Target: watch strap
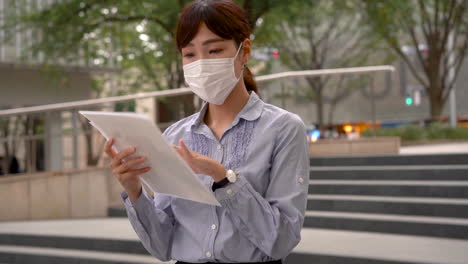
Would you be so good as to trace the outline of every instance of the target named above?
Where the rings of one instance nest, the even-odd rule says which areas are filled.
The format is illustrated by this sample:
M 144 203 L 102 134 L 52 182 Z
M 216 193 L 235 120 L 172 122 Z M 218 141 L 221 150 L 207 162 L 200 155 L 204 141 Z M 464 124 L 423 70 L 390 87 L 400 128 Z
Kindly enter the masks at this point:
M 212 186 L 212 190 L 213 192 L 218 189 L 221 188 L 222 188 L 228 184 L 229 184 L 229 181 L 227 177 L 218 182 L 214 182 Z

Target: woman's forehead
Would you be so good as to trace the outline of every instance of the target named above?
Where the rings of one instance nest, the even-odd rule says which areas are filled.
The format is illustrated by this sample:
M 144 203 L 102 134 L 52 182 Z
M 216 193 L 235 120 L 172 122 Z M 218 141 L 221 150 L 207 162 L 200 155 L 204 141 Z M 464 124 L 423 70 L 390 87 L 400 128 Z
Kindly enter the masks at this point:
M 197 32 L 194 37 L 189 43 L 187 46 L 188 47 L 196 45 L 202 45 L 202 46 L 214 43 L 220 43 L 232 41 L 232 40 L 223 39 L 223 38 L 217 35 L 208 28 L 205 23 L 201 22 L 199 26 Z

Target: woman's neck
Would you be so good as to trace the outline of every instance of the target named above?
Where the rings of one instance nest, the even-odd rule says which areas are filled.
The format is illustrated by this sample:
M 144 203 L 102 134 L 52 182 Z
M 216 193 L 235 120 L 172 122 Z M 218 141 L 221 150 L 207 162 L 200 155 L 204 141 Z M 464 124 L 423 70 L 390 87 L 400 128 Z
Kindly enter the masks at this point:
M 212 129 L 219 139 L 222 134 L 226 129 L 232 122 L 240 111 L 241 111 L 248 101 L 250 96 L 246 89 L 244 82 L 241 80 L 231 93 L 226 99 L 223 105 L 209 104 L 208 109 L 205 115 L 204 120 L 205 124 Z

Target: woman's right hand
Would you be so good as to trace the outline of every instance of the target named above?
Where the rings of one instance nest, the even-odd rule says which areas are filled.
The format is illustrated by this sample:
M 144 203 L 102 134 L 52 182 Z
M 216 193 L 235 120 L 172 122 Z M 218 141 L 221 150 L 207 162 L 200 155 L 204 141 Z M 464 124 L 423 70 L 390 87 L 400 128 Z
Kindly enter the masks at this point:
M 136 148 L 132 147 L 125 149 L 119 152 L 114 151 L 112 147 L 114 143 L 114 139 L 112 137 L 106 144 L 104 150 L 107 155 L 112 159 L 109 166 L 112 170 L 113 175 L 120 183 L 127 193 L 129 198 L 132 203 L 135 203 L 138 198 L 141 194 L 142 190 L 142 186 L 141 181 L 139 176 L 144 173 L 148 172 L 152 168 L 148 167 L 135 169 L 135 167 L 141 164 L 145 161 L 146 157 L 139 157 L 131 158 L 130 156 L 136 152 Z M 127 159 L 124 162 L 123 159 Z

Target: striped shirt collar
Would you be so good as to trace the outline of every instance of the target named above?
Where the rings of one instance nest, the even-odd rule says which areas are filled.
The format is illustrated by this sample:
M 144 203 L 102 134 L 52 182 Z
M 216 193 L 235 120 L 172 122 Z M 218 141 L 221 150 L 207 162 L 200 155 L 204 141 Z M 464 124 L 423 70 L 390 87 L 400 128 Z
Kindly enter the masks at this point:
M 234 126 L 238 123 L 241 118 L 245 120 L 252 121 L 256 120 L 260 117 L 264 107 L 264 103 L 254 91 L 251 91 L 249 99 L 247 103 L 238 114 L 230 127 Z M 200 127 L 200 124 L 202 124 L 208 107 L 208 103 L 204 103 L 204 104 L 196 117 L 193 122 L 191 126 L 192 131 Z

